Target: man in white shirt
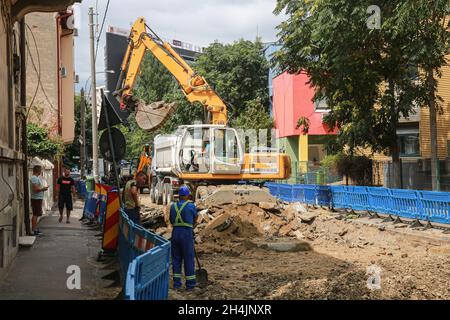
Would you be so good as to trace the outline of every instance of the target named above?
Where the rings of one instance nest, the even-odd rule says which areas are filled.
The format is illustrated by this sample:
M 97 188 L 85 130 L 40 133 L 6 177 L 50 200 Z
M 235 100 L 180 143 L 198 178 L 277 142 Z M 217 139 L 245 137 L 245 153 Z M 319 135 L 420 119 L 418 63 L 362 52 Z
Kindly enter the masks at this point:
M 44 186 L 42 181 L 40 178 L 42 171 L 42 167 L 37 165 L 33 167 L 33 174 L 30 180 L 31 184 L 31 195 L 32 219 L 32 231 L 34 235 L 40 235 L 42 234 L 37 227 L 39 217 L 42 216 L 43 211 L 42 208 L 44 196 L 44 192 L 49 188 Z

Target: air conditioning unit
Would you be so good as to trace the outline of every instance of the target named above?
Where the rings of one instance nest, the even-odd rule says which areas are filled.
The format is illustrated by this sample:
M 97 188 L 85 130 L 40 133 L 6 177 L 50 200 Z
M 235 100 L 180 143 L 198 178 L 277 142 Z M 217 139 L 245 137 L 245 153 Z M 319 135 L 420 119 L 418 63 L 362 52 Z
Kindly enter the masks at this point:
M 61 78 L 66 78 L 67 76 L 67 70 L 64 66 L 60 68 L 60 74 Z

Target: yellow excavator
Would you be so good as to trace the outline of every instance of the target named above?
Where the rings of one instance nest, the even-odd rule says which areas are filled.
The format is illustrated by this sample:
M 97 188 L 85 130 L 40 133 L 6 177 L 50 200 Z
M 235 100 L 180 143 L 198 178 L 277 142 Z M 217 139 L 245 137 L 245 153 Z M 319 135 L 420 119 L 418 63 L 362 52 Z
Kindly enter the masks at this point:
M 141 63 L 145 54 L 149 52 L 174 76 L 187 99 L 190 103 L 199 102 L 206 110 L 206 123 L 180 126 L 172 135 L 157 135 L 154 140 L 151 167 L 150 195 L 153 202 L 167 204 L 176 198 L 179 185 L 186 184 L 190 186 L 196 199 L 204 202 L 208 205 L 242 202 L 252 203 L 276 201 L 264 187 L 253 185 L 246 185 L 247 182 L 288 179 L 291 173 L 291 162 L 289 156 L 271 148 L 264 148 L 251 153 L 244 153 L 244 145 L 236 130 L 227 126 L 227 107 L 224 102 L 203 77 L 194 71 L 169 44 L 156 35 L 146 24 L 144 18 L 138 18 L 132 27 L 129 38 L 129 44 L 124 57 L 116 90 L 114 94 L 118 99 L 122 108 L 134 112 L 139 126 L 148 131 L 154 131 L 164 124 L 176 108 L 175 104 L 157 102 L 147 105 L 134 97 L 132 91 L 140 70 Z

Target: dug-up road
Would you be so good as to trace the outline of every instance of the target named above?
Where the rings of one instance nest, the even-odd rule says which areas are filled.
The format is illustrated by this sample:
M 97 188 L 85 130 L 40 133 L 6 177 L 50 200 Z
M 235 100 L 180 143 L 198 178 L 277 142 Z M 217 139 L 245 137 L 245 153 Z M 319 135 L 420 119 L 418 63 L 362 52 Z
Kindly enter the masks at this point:
M 204 236 L 199 232 L 201 241 L 195 245 L 203 267 L 208 271 L 209 285 L 205 288 L 194 293 L 170 291 L 170 299 L 352 299 L 450 299 L 450 236 L 437 229 L 424 230 L 411 228 L 406 224 L 395 224 L 377 219 L 369 219 L 363 216 L 356 217 L 344 212 L 335 212 L 321 208 L 307 208 L 316 217 L 307 223 L 301 223 L 293 236 L 266 235 L 258 233 L 258 229 L 250 222 L 239 223 L 232 233 L 223 232 L 223 235 Z M 166 208 L 150 204 L 143 194 L 143 202 L 147 207 L 164 213 Z M 246 208 L 235 207 L 225 209 L 236 210 L 239 215 L 246 215 Z

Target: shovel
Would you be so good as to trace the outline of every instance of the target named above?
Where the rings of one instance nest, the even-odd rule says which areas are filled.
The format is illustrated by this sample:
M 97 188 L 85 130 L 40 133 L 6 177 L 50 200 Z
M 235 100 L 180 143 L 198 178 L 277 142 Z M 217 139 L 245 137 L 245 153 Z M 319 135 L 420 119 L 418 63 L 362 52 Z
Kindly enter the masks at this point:
M 195 273 L 196 277 L 196 280 L 200 288 L 203 288 L 207 286 L 208 282 L 208 275 L 206 270 L 202 268 L 196 251 L 194 246 L 194 251 L 196 260 L 197 262 L 198 268 Z

